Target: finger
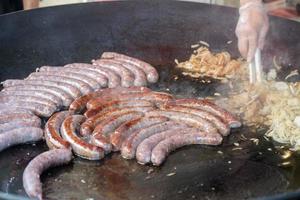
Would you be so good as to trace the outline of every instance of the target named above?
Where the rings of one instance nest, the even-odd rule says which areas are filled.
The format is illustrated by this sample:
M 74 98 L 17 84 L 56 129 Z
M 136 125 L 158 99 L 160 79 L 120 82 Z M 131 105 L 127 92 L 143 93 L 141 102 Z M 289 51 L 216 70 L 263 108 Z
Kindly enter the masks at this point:
M 268 33 L 269 27 L 269 23 L 267 18 L 266 21 L 259 34 L 258 45 L 258 47 L 262 50 L 264 46 L 267 33 Z
M 257 47 L 257 34 L 255 34 L 257 33 L 253 34 L 253 36 L 249 37 L 249 47 L 247 57 L 247 62 L 251 62 L 253 60 Z
M 243 58 L 246 58 L 247 57 L 248 47 L 248 41 L 247 37 L 241 36 L 239 36 L 238 39 L 238 48 Z

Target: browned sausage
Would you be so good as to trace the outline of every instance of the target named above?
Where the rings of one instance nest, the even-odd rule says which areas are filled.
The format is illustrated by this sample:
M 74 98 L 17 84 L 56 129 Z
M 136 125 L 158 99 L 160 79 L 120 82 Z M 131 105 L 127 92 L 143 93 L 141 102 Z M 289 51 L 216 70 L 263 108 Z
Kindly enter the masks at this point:
M 93 109 L 88 110 L 83 114 L 87 117 L 91 117 L 95 115 L 101 111 L 108 110 L 113 108 L 117 108 L 121 109 L 125 107 L 137 107 L 144 106 L 155 107 L 154 103 L 148 101 L 142 100 L 119 100 L 107 101 L 107 99 L 103 99 L 103 101 L 101 102 L 99 102 L 99 106 Z
M 154 110 L 156 111 L 151 111 L 146 114 L 148 116 L 164 116 L 176 121 L 178 121 L 194 127 L 198 128 L 203 131 L 209 133 L 213 134 L 217 134 L 219 132 L 218 131 L 213 124 L 209 121 L 198 116 L 193 114 L 180 112 L 165 110 Z
M 151 155 L 151 160 L 152 164 L 157 166 L 161 165 L 166 158 L 169 153 L 181 147 L 188 145 L 196 144 L 217 145 L 221 144 L 222 140 L 222 137 L 218 134 L 211 134 L 199 131 L 200 130 L 194 129 L 196 131 L 190 131 L 189 133 L 185 134 L 180 134 L 180 133 L 170 137 L 158 143 L 153 149 Z
M 193 114 L 201 117 L 213 123 L 218 130 L 221 135 L 226 136 L 228 135 L 230 131 L 230 127 L 218 117 L 207 111 L 201 110 L 202 109 L 193 108 L 185 106 L 169 105 L 165 105 L 167 106 L 161 106 L 161 109 L 166 110 L 176 111 L 181 112 Z
M 25 143 L 38 141 L 42 139 L 43 137 L 43 131 L 41 128 L 31 127 L 20 127 L 22 128 L 18 128 L 10 130 L 4 133 L 0 134 L 0 152 L 5 149 L 12 146 L 19 144 L 23 144 Z
M 185 106 L 194 107 L 210 112 L 215 115 L 219 117 L 225 122 L 232 128 L 237 128 L 241 126 L 241 122 L 232 114 L 224 109 L 223 109 L 212 102 L 208 100 L 198 99 L 179 99 L 172 102 L 169 102 L 169 104 L 181 105 Z
M 74 115 L 72 116 L 68 116 L 64 121 L 61 128 L 61 133 L 62 137 L 70 143 L 74 153 L 80 157 L 91 160 L 98 160 L 103 158 L 104 156 L 104 150 L 101 148 L 94 145 L 88 143 L 78 136 L 76 132 L 81 123 L 85 120 L 85 117 L 81 115 Z
M 70 143 L 65 140 L 61 137 L 60 130 L 61 126 L 63 122 L 67 116 L 71 115 L 71 113 L 67 111 L 64 111 L 56 113 L 55 114 L 51 116 L 51 117 L 47 122 L 45 126 L 45 138 L 47 145 L 50 149 L 61 148 L 70 148 Z
M 122 157 L 126 159 L 131 159 L 135 157 L 136 149 L 139 144 L 145 139 L 159 132 L 176 128 L 188 127 L 184 124 L 172 121 L 168 121 L 162 123 L 153 125 L 139 130 L 130 135 L 122 144 L 121 153 Z
M 150 126 L 168 121 L 168 118 L 164 117 L 143 117 L 136 120 L 130 121 L 121 125 L 114 133 L 110 135 L 110 140 L 115 150 L 120 150 L 123 143 L 129 137 L 136 131 Z
M 147 78 L 150 83 L 154 83 L 158 81 L 159 76 L 155 68 L 149 64 L 136 58 L 130 57 L 122 54 L 111 52 L 104 52 L 101 57 L 102 58 L 119 60 L 122 62 L 126 62 L 126 63 L 134 65 L 138 67 L 144 71 L 147 76 Z
M 47 66 L 43 66 L 39 68 L 39 72 L 48 71 L 54 71 L 65 72 L 69 72 L 79 74 L 84 74 L 84 75 L 89 77 L 89 78 L 94 80 L 97 81 L 100 87 L 107 87 L 108 82 L 107 78 L 103 74 L 93 70 L 79 68 L 61 67 Z M 75 62 L 74 64 L 76 64 Z
M 30 198 L 34 198 L 39 200 L 43 200 L 42 191 L 42 184 L 40 180 L 40 177 L 43 172 L 44 171 L 51 167 L 53 167 L 69 163 L 72 159 L 72 153 L 70 149 L 53 149 L 55 150 L 50 150 L 41 154 L 36 157 L 31 161 L 30 162 L 25 169 L 23 175 L 23 184 L 25 191 Z

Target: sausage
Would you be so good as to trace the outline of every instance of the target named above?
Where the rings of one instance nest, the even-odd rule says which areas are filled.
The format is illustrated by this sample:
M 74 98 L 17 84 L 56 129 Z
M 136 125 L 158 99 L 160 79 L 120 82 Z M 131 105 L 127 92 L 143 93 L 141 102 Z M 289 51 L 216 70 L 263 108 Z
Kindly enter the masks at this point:
M 83 114 L 87 117 L 91 117 L 104 110 L 108 110 L 113 108 L 117 108 L 121 109 L 125 107 L 137 107 L 144 106 L 155 107 L 155 105 L 151 102 L 143 100 L 127 100 L 121 101 L 123 100 L 108 101 L 104 99 L 103 102 L 99 103 L 98 107 L 88 110 Z
M 94 62 L 93 63 L 94 65 L 103 67 L 104 68 L 109 69 L 118 74 L 121 78 L 121 85 L 124 87 L 129 87 L 134 85 L 134 75 L 126 68 L 121 65 L 115 64 L 117 63 L 112 63 L 107 60 L 101 59 L 102 60 L 97 60 Z
M 43 131 L 41 128 L 33 127 L 20 127 L 22 128 L 18 128 L 10 130 L 1 134 L 0 135 L 0 152 L 5 149 L 12 146 L 19 144 L 23 144 L 25 143 L 38 141 L 42 139 L 43 137 Z
M 30 118 L 30 120 L 14 119 L 16 120 L 11 121 L 6 123 L 0 124 L 0 134 L 4 133 L 11 130 L 20 128 L 25 127 L 34 127 L 38 128 L 41 127 L 41 122 L 40 118 L 36 117 L 37 118 Z
M 144 128 L 133 133 L 128 137 L 125 140 L 122 144 L 121 153 L 122 157 L 126 159 L 131 159 L 135 157 L 136 149 L 139 144 L 145 139 L 159 132 L 176 128 L 188 127 L 184 124 L 182 124 L 177 122 L 171 121 L 166 121 L 168 122 L 158 123 L 160 124 L 155 124 L 146 128 Z
M 30 90 L 41 90 L 54 93 L 53 92 L 52 90 L 57 91 L 57 90 L 62 91 L 56 95 L 65 99 L 65 98 L 74 99 L 80 96 L 81 96 L 81 94 L 80 90 L 76 87 L 75 87 L 68 83 L 54 81 L 44 80 L 25 80 L 11 79 L 3 82 L 2 83 L 5 88 L 13 86 L 17 86 L 17 85 L 21 86 L 22 85 L 26 85 L 27 88 L 29 84 L 30 85 L 36 85 L 36 88 L 33 88 L 33 86 L 29 87 Z M 43 86 L 45 87 L 40 87 Z
M 158 105 L 163 104 L 173 99 L 173 96 L 167 93 L 159 92 L 142 92 L 138 93 L 121 94 L 117 94 L 110 98 L 112 100 L 118 100 L 122 101 L 127 100 L 144 100 L 152 102 Z M 86 105 L 86 106 L 88 109 L 92 109 L 96 108 L 99 104 L 99 102 L 103 101 L 103 97 L 96 97 L 98 98 L 91 99 Z
M 134 65 L 131 65 L 125 62 L 118 61 L 118 60 L 111 59 L 107 61 L 113 64 L 121 65 L 122 66 L 128 69 L 134 76 L 134 85 L 137 86 L 146 86 L 147 84 L 147 78 L 145 72 L 141 69 Z M 97 61 L 96 62 L 97 64 Z
M 101 56 L 101 58 L 110 59 L 120 60 L 121 62 L 125 62 L 129 64 L 134 65 L 138 67 L 144 71 L 147 76 L 147 80 L 151 83 L 155 83 L 157 82 L 159 77 L 158 73 L 154 67 L 147 63 L 136 58 L 130 57 L 119 53 L 109 52 L 104 52 Z
M 73 63 L 71 64 L 66 65 L 63 67 L 68 68 L 81 69 L 85 70 L 87 69 L 96 73 L 98 73 L 104 75 L 108 80 L 108 87 L 110 88 L 114 88 L 120 86 L 121 86 L 121 77 L 119 77 L 117 73 L 116 73 L 111 70 L 105 69 L 107 68 L 102 68 L 99 66 L 97 66 L 85 63 Z
M 141 164 L 145 164 L 150 162 L 151 161 L 151 157 L 152 149 L 161 141 L 174 135 L 179 133 L 180 132 L 182 134 L 188 133 L 190 130 L 190 128 L 174 128 L 165 131 L 154 133 L 156 134 L 149 136 L 151 137 L 146 138 L 139 143 L 136 149 L 136 156 L 135 154 L 138 163 Z
M 46 104 L 42 104 L 35 102 L 17 101 L 16 102 L 12 102 L 8 103 L 4 102 L 1 102 L 2 104 L 8 106 L 8 107 L 12 106 L 13 107 L 22 108 L 30 110 L 35 114 L 41 117 L 49 117 L 56 111 L 57 107 L 55 105 L 54 107 L 45 105 Z
M 112 150 L 112 146 L 110 142 L 109 138 L 106 137 L 101 134 L 97 134 L 93 135 L 90 139 L 91 144 L 92 144 L 101 148 L 105 151 L 105 154 L 107 154 L 111 152 Z
M 120 150 L 123 143 L 129 137 L 136 131 L 150 126 L 168 121 L 168 118 L 164 117 L 142 117 L 135 120 L 129 121 L 123 124 L 110 135 L 110 140 L 112 144 L 116 150 Z
M 61 98 L 63 102 L 63 105 L 67 107 L 71 104 L 72 100 L 72 97 L 67 93 L 63 90 L 59 88 L 51 86 L 39 85 L 31 85 L 27 84 L 29 85 L 17 85 L 9 87 L 8 87 L 1 91 L 14 91 L 31 90 L 40 90 L 49 92 Z
M 93 88 L 85 82 L 79 79 L 71 78 L 70 78 L 66 76 L 53 75 L 49 75 L 43 74 L 43 72 L 39 73 L 33 73 L 28 77 L 24 80 L 46 80 L 50 81 L 61 82 L 62 84 L 67 83 L 79 89 L 81 93 L 82 94 L 86 94 L 93 91 Z
M 198 128 L 203 131 L 209 133 L 213 134 L 217 134 L 219 132 L 218 131 L 211 122 L 196 115 L 188 113 L 179 112 L 175 111 L 163 110 L 154 110 L 156 111 L 151 111 L 147 113 L 146 112 L 146 116 L 164 116 L 169 118 L 175 121 L 180 121 L 178 122 L 184 123 L 191 126 Z
M 18 107 L 6 107 L 8 106 L 2 107 L 0 104 L 0 115 L 10 114 L 19 113 L 23 113 L 32 114 L 34 113 L 30 110 Z
M 70 148 L 70 143 L 65 140 L 61 137 L 60 130 L 61 126 L 63 122 L 67 116 L 71 115 L 71 113 L 67 111 L 61 111 L 63 112 L 54 113 L 56 114 L 52 115 L 45 125 L 45 138 L 47 145 L 50 149 L 61 148 Z
M 32 114 L 24 113 L 16 113 L 12 114 L 0 115 L 0 124 L 2 124 L 10 122 L 14 120 L 31 121 L 36 120 L 37 117 L 38 119 L 38 117 Z
M 35 103 L 44 104 L 45 106 L 54 107 L 57 109 L 58 109 L 58 105 L 51 101 L 42 97 L 37 97 L 25 95 L 9 95 L 5 96 L 0 96 L 0 102 L 11 103 L 17 102 L 20 101 L 29 102 Z
M 78 137 L 76 132 L 80 125 L 85 119 L 85 117 L 81 115 L 72 115 L 74 116 L 69 116 L 64 120 L 62 125 L 61 128 L 61 133 L 62 137 L 70 143 L 74 153 L 80 157 L 91 160 L 99 160 L 103 158 L 104 156 L 104 150 L 101 148 L 94 145 L 90 144 L 82 139 L 82 138 Z
M 200 99 L 179 99 L 172 102 L 170 102 L 168 103 L 172 105 L 172 104 L 198 108 L 209 112 L 219 117 L 225 122 L 232 128 L 237 128 L 241 126 L 241 122 L 232 114 L 224 109 L 218 106 L 212 102 L 208 100 Z
M 71 104 L 69 109 L 74 112 L 80 112 L 84 110 L 88 101 L 90 101 L 92 98 L 104 96 L 113 96 L 117 94 L 137 93 L 144 92 L 150 92 L 151 90 L 145 87 L 130 87 L 128 88 L 118 87 L 116 88 L 108 88 L 99 90 L 95 92 L 84 95 L 83 96 L 78 98 Z
M 153 149 L 151 155 L 151 161 L 154 165 L 158 166 L 161 165 L 166 158 L 169 153 L 181 147 L 194 144 L 218 145 L 222 143 L 222 137 L 218 134 L 210 134 L 194 129 L 194 131 L 190 131 L 189 133 L 185 134 L 181 134 L 179 133 L 168 138 L 158 143 Z
M 51 167 L 53 167 L 69 163 L 72 159 L 72 154 L 71 150 L 67 149 L 54 149 L 45 152 L 39 155 L 32 160 L 30 162 L 25 169 L 23 175 L 23 186 L 25 190 L 25 191 L 30 198 L 41 200 L 43 199 L 42 192 L 42 184 L 40 180 L 40 177 L 43 172 L 44 171 Z
M 84 74 L 84 75 L 89 77 L 89 78 L 94 80 L 97 81 L 100 87 L 107 87 L 108 83 L 108 81 L 107 77 L 103 75 L 103 74 L 93 70 L 79 68 L 61 67 L 45 66 L 43 66 L 39 68 L 39 72 L 48 71 L 56 71 L 69 72 L 79 74 Z M 76 65 L 78 63 L 72 63 Z
M 23 96 L 33 96 L 35 97 L 47 99 L 48 101 L 52 101 L 54 103 L 59 107 L 63 106 L 63 102 L 61 98 L 49 92 L 41 90 L 22 90 L 18 91 L 19 90 L 15 91 L 2 91 L 0 92 L 0 96 L 16 95 Z
M 101 112 L 100 112 L 94 116 L 88 119 L 81 125 L 81 130 L 80 128 L 81 135 L 86 135 L 91 134 L 94 128 L 95 127 L 105 119 L 110 116 L 116 115 L 131 111 L 142 112 L 144 113 L 147 112 L 154 110 L 154 108 L 152 107 L 146 106 L 142 106 L 140 107 L 125 107 L 121 109 L 115 108 Z
M 227 123 L 225 123 L 218 117 L 209 112 L 205 111 L 200 109 L 183 106 L 179 106 L 173 105 L 175 106 L 169 105 L 165 105 L 167 106 L 162 106 L 161 109 L 166 110 L 176 111 L 181 112 L 193 114 L 201 117 L 213 123 L 214 125 L 218 130 L 221 135 L 226 136 L 230 133 L 230 128 Z

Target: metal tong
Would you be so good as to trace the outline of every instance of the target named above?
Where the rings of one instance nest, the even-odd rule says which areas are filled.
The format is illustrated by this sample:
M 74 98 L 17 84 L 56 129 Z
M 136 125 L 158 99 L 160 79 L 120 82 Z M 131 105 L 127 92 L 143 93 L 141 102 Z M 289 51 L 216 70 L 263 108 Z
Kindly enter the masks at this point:
M 251 84 L 260 83 L 262 82 L 263 78 L 262 72 L 261 57 L 261 50 L 259 49 L 257 49 L 255 53 L 255 57 L 254 58 L 249 65 L 249 79 Z

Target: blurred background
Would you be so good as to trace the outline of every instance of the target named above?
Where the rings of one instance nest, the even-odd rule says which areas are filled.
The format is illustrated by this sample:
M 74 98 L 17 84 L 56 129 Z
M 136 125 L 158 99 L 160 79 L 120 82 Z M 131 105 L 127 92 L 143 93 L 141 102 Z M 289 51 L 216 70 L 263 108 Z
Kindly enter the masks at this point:
M 109 0 L 0 0 L 0 14 L 4 14 L 6 13 L 13 12 L 25 9 L 25 10 L 30 9 L 59 5 L 77 3 L 81 3 L 97 1 L 111 1 Z M 289 19 L 294 20 L 300 22 L 300 0 L 263 0 L 265 3 L 269 12 L 269 14 Z M 184 0 L 189 1 L 214 4 L 229 6 L 234 7 L 239 7 L 239 0 Z

